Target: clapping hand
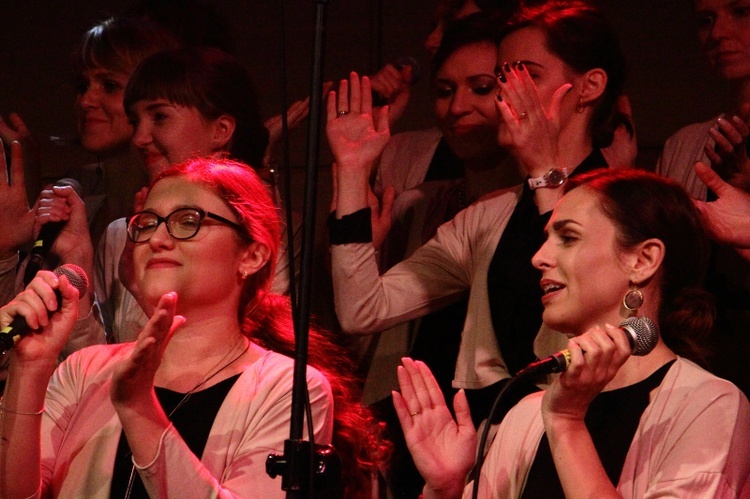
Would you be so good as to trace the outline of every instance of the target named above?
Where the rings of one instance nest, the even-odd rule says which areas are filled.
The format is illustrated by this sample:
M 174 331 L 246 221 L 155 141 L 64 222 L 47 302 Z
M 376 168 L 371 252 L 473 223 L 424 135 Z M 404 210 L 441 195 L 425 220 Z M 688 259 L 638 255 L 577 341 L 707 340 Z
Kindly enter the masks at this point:
M 734 246 L 746 259 L 750 261 L 750 194 L 724 181 L 717 173 L 704 163 L 698 162 L 694 167 L 697 175 L 718 198 L 716 201 L 708 202 L 694 201 L 700 213 L 705 227 L 711 237 L 720 242 Z
M 704 151 L 711 163 L 712 168 L 724 179 L 730 184 L 750 192 L 750 159 L 748 155 L 747 144 L 750 133 L 750 102 L 742 106 L 740 114 L 729 117 L 723 116 L 718 118 L 715 125 L 709 129 L 709 139 L 704 147 Z
M 111 398 L 116 407 L 125 409 L 145 403 L 147 405 L 151 403 L 156 372 L 160 365 L 164 351 L 173 333 L 185 322 L 185 318 L 175 314 L 177 299 L 177 293 L 171 292 L 162 296 L 147 324 L 138 336 L 133 350 L 128 358 L 118 365 L 113 375 L 110 393 Z
M 393 392 L 394 405 L 405 436 L 407 444 L 418 470 L 425 480 L 428 488 L 441 496 L 460 496 L 467 475 L 475 461 L 477 439 L 465 393 L 459 390 L 454 399 L 454 405 L 456 420 L 452 417 L 437 383 L 429 368 L 422 362 L 404 358 L 403 365 L 398 367 L 398 376 L 401 392 Z

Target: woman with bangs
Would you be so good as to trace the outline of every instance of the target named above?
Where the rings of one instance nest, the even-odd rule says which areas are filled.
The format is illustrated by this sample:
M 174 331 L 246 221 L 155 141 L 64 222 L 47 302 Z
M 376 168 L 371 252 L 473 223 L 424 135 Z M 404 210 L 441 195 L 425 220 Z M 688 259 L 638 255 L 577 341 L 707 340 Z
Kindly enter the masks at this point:
M 199 156 L 230 157 L 252 166 L 261 165 L 268 142 L 268 132 L 261 120 L 253 83 L 246 68 L 237 58 L 218 49 L 205 47 L 176 49 L 155 54 L 143 61 L 133 73 L 126 88 L 124 101 L 133 130 L 131 143 L 141 157 L 150 177 L 154 178 L 171 165 Z M 97 302 L 108 342 L 133 341 L 148 319 L 137 301 L 138 289 L 133 277 L 124 222 L 122 218 L 110 224 L 97 251 L 93 272 Z M 51 219 L 69 219 L 68 223 L 58 239 L 66 240 L 76 229 L 76 211 L 80 212 L 80 205 L 70 191 L 60 192 L 50 210 Z M 282 243 L 272 287 L 273 292 L 287 294 L 289 285 L 286 244 Z M 63 262 L 84 266 L 87 262 L 68 260 L 62 255 Z
M 1 402 L 0 493 L 3 497 L 53 496 L 92 497 L 282 497 L 281 480 L 273 480 L 264 472 L 267 455 L 282 452 L 290 427 L 294 337 L 288 300 L 270 291 L 281 236 L 278 213 L 266 186 L 250 167 L 230 160 L 203 158 L 170 167 L 155 178 L 139 212 L 127 219 L 127 236 L 132 244 L 132 265 L 142 307 L 151 317 L 135 342 L 97 346 L 77 351 L 55 370 L 57 356 L 75 323 L 78 302 L 75 289 L 63 278 L 43 270 L 23 293 L 0 312 L 1 325 L 20 315 L 39 333 L 22 338 L 11 353 L 9 382 Z M 310 365 L 307 382 L 315 443 L 334 443 L 343 460 L 344 480 L 340 488 L 325 494 L 363 497 L 371 494 L 370 476 L 380 462 L 381 442 L 370 414 L 357 403 L 349 366 L 343 351 L 317 332 L 310 337 Z M 57 305 L 55 289 L 62 295 L 61 311 L 48 318 Z
M 12 248 L 0 248 L 0 301 L 6 304 L 21 288 L 26 263 L 22 261 L 19 269 L 19 248 L 33 240 L 32 236 L 39 233 L 42 223 L 61 220 L 54 210 L 62 210 L 75 221 L 63 231 L 68 234 L 50 253 L 47 265 L 51 268 L 66 262 L 78 264 L 91 276 L 94 249 L 104 233 L 109 222 L 133 212 L 133 196 L 148 183 L 149 178 L 144 168 L 130 150 L 132 129 L 123 106 L 123 97 L 128 78 L 141 60 L 158 51 L 175 47 L 179 44 L 170 32 L 145 20 L 116 17 L 101 22 L 86 32 L 72 57 L 77 82 L 75 105 L 78 140 L 85 151 L 97 157 L 97 162 L 67 172 L 65 176 L 77 180 L 81 185 L 81 200 L 71 186 L 56 186 L 40 192 L 37 210 L 29 210 L 23 194 L 16 192 L 23 187 L 23 181 L 15 182 L 23 174 L 24 152 L 11 147 L 13 183 L 8 188 L 16 191 L 3 198 L 4 224 L 13 224 L 0 228 L 2 232 L 17 237 Z M 91 289 L 81 300 L 82 320 L 64 351 L 63 356 L 83 346 L 103 342 L 105 338 L 95 323 L 96 310 L 92 312 L 94 293 Z M 58 193 L 77 206 L 75 213 L 61 200 L 53 201 Z
M 122 17 L 112 17 L 88 30 L 74 56 L 74 69 L 77 81 L 75 106 L 78 137 L 82 148 L 97 157 L 98 162 L 70 172 L 66 175 L 81 181 L 89 215 L 88 221 L 94 247 L 110 222 L 132 212 L 134 195 L 150 180 L 147 173 L 130 151 L 130 139 L 133 131 L 123 104 L 125 89 L 131 74 L 142 60 L 159 51 L 177 47 L 179 42 L 169 31 L 148 21 Z

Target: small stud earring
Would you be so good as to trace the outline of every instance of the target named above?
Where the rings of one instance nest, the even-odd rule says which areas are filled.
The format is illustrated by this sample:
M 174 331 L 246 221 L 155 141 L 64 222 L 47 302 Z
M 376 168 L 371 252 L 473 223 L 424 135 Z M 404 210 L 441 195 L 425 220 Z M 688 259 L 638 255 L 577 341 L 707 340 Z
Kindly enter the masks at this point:
M 246 271 L 242 271 L 241 274 L 242 280 L 247 279 L 248 275 L 248 272 Z
M 623 299 L 623 306 L 630 311 L 635 313 L 643 304 L 644 298 L 641 292 L 634 283 L 631 288 L 625 295 Z
M 585 107 L 584 100 L 583 96 L 580 96 L 575 109 L 576 113 L 580 114 L 584 112 Z

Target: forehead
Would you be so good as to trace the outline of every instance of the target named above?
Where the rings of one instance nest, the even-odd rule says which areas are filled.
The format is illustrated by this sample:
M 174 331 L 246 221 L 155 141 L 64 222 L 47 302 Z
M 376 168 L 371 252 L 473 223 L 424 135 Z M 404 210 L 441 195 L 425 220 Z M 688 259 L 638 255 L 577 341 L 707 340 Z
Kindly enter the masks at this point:
M 561 61 L 547 49 L 546 33 L 538 27 L 526 27 L 513 32 L 504 37 L 501 41 L 498 47 L 498 61 L 530 61 L 542 63 L 552 60 Z
M 465 45 L 458 48 L 449 55 L 436 73 L 438 79 L 456 75 L 472 75 L 482 73 L 493 75 L 497 57 L 497 48 L 495 44 L 489 41 Z
M 129 78 L 129 74 L 124 72 L 106 68 L 101 66 L 97 66 L 84 69 L 80 73 L 83 78 L 90 79 L 96 79 L 100 80 L 105 79 L 113 79 L 126 80 Z
M 132 104 L 131 109 L 135 112 L 141 113 L 165 107 L 168 107 L 185 115 L 194 114 L 200 115 L 194 107 L 177 104 L 165 98 L 158 98 L 154 99 L 141 99 Z
M 208 187 L 200 183 L 192 182 L 183 176 L 164 178 L 156 183 L 150 190 L 143 209 L 152 210 L 161 215 L 165 215 L 175 209 L 182 207 L 198 207 L 222 215 L 227 214 L 228 206 L 219 196 Z
M 571 220 L 584 227 L 588 227 L 595 230 L 599 230 L 605 227 L 614 228 L 614 224 L 605 214 L 602 210 L 598 196 L 592 191 L 584 187 L 578 187 L 563 196 L 555 207 L 550 220 L 548 230 L 557 222 L 565 220 Z
M 699 12 L 702 11 L 714 11 L 718 10 L 722 8 L 729 7 L 742 2 L 739 0 L 695 0 L 694 3 L 695 10 Z

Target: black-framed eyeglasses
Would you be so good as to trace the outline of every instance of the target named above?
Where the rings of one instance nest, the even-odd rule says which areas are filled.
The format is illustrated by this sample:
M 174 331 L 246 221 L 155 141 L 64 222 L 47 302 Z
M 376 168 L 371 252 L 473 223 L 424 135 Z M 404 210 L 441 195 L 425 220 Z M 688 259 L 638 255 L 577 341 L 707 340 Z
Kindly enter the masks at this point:
M 205 218 L 209 218 L 232 227 L 244 236 L 244 231 L 241 226 L 223 217 L 199 208 L 178 208 L 166 216 L 162 217 L 150 211 L 138 212 L 127 219 L 127 234 L 129 239 L 137 244 L 148 241 L 163 221 L 166 225 L 167 231 L 171 237 L 177 240 L 186 240 L 195 236 L 199 231 Z

